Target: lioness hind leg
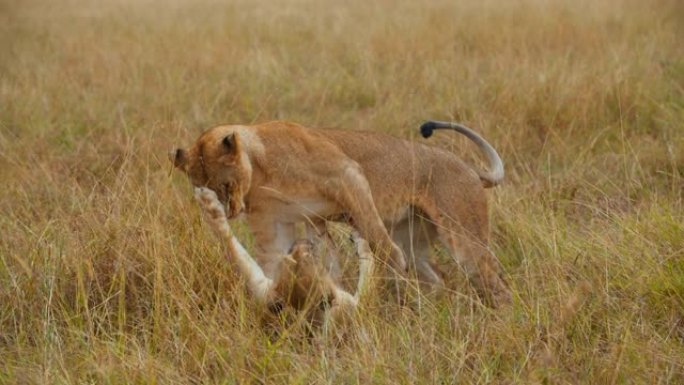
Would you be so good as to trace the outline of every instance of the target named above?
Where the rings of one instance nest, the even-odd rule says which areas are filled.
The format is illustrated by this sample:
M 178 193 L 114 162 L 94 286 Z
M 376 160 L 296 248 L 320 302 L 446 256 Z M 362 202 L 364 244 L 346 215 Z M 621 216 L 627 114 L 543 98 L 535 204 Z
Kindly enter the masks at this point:
M 504 305 L 511 302 L 511 294 L 507 284 L 502 277 L 499 262 L 488 247 L 469 237 L 455 232 L 440 231 L 440 236 L 449 249 L 451 254 L 465 271 L 471 283 L 484 303 L 494 308 Z
M 409 218 L 405 219 L 392 227 L 391 235 L 396 244 L 402 248 L 409 261 L 409 269 L 415 270 L 416 276 L 421 285 L 431 290 L 443 287 L 444 283 L 439 273 L 433 267 L 430 262 L 431 248 L 433 242 L 439 242 L 434 224 L 427 222 L 420 214 L 412 212 Z
M 451 256 L 464 271 L 478 295 L 486 305 L 496 308 L 511 302 L 511 296 L 509 288 L 502 276 L 499 262 L 489 248 L 480 241 L 462 233 L 462 229 L 437 225 L 438 237 Z
M 511 295 L 508 286 L 502 277 L 499 262 L 486 245 L 486 218 L 480 223 L 476 221 L 477 225 L 468 226 L 467 218 L 463 224 L 460 218 L 440 213 L 435 206 L 427 208 L 426 212 L 434 224 L 437 231 L 438 238 L 458 264 L 465 272 L 476 291 L 485 304 L 495 308 L 511 301 Z

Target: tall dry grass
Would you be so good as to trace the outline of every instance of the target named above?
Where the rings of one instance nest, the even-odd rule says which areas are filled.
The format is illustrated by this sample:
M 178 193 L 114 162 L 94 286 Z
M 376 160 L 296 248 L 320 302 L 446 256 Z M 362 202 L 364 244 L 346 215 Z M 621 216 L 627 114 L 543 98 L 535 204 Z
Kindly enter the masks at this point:
M 389 1 L 67 1 L 0 1 L 0 277 L 0 383 L 684 383 L 684 123 L 684 9 L 678 1 L 587 0 Z M 296 321 L 274 339 L 259 324 L 257 312 L 201 219 L 184 178 L 172 172 L 164 154 L 173 144 L 186 144 L 214 124 L 287 119 L 313 126 L 332 126 L 384 131 L 415 140 L 418 123 L 427 118 L 461 121 L 475 128 L 496 146 L 506 163 L 507 183 L 491 192 L 493 244 L 514 290 L 514 307 L 498 312 L 478 306 L 461 273 L 452 271 L 458 290 L 444 299 L 419 297 L 414 306 L 403 307 L 375 298 L 364 309 L 344 344 L 327 338 L 309 339 Z M 473 146 L 455 135 L 443 134 L 432 141 L 476 162 Z

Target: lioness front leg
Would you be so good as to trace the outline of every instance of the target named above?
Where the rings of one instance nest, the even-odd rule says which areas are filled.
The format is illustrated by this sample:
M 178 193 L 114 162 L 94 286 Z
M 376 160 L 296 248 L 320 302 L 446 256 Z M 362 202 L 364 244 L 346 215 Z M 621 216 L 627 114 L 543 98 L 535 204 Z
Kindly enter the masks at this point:
M 321 187 L 326 188 L 326 193 L 348 210 L 351 217 L 351 223 L 359 232 L 362 238 L 369 242 L 376 256 L 384 261 L 388 257 L 391 266 L 401 273 L 406 271 L 407 265 L 403 251 L 392 240 L 376 208 L 369 185 L 367 180 L 357 165 L 349 164 L 340 172 L 338 180 L 332 179 L 333 182 Z
M 296 240 L 295 233 L 294 223 L 282 222 L 277 221 L 269 215 L 262 212 L 252 212 L 246 217 L 248 226 L 252 232 L 254 240 L 254 259 L 258 262 L 266 276 L 273 280 L 277 280 L 279 273 L 282 269 L 283 259 L 289 252 Z

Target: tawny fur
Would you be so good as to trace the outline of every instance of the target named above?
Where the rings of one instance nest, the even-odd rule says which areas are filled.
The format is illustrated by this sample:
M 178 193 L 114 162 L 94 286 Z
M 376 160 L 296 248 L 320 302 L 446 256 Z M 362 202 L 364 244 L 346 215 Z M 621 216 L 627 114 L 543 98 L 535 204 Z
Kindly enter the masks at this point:
M 295 240 L 294 223 L 303 221 L 315 228 L 326 220 L 348 220 L 370 244 L 377 258 L 382 262 L 388 259 L 391 265 L 400 272 L 405 271 L 407 256 L 421 279 L 437 285 L 442 284 L 438 273 L 428 262 L 431 243 L 438 242 L 445 246 L 468 275 L 473 285 L 484 300 L 494 306 L 510 300 L 510 291 L 501 276 L 498 262 L 489 249 L 488 211 L 484 183 L 476 172 L 453 154 L 441 149 L 375 132 L 313 129 L 289 122 L 271 122 L 252 126 L 231 125 L 215 127 L 203 133 L 192 147 L 186 150 L 179 149 L 172 153 L 174 164 L 188 175 L 194 186 L 206 186 L 217 192 L 219 198 L 227 207 L 230 218 L 245 212 L 248 224 L 255 237 L 255 257 L 267 276 L 273 279 L 278 273 L 286 252 Z
M 318 259 L 312 254 L 313 244 L 307 240 L 298 241 L 293 244 L 290 253 L 284 257 L 276 280 L 270 280 L 233 235 L 222 204 L 218 201 L 216 193 L 208 188 L 200 187 L 195 189 L 195 196 L 212 230 L 226 246 L 230 258 L 236 265 L 240 274 L 246 279 L 250 293 L 269 310 L 277 311 L 284 306 L 289 306 L 297 310 L 307 312 L 307 318 L 315 324 L 322 325 L 330 314 L 337 315 L 346 313 L 356 307 L 363 282 L 359 282 L 359 290 L 356 296 L 352 296 L 333 281 Z M 361 257 L 367 257 L 367 247 L 364 240 L 354 239 Z

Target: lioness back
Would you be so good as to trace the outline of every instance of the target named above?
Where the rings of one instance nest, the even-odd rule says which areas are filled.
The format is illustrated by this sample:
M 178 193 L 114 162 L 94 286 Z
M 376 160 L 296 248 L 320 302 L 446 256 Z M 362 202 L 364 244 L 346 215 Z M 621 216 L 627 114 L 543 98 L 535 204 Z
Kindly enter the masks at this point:
M 484 198 L 484 189 L 476 172 L 456 156 L 442 149 L 416 142 L 398 138 L 384 133 L 330 129 L 317 130 L 317 134 L 332 141 L 349 157 L 359 163 L 368 181 L 377 207 L 382 217 L 393 217 L 396 209 L 409 203 L 417 204 L 422 195 L 431 193 L 435 185 L 454 186 L 452 199 L 456 201 L 470 202 Z M 469 210 L 468 206 L 462 210 Z

